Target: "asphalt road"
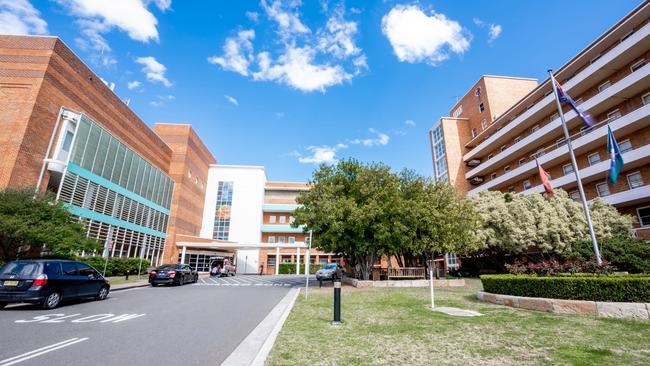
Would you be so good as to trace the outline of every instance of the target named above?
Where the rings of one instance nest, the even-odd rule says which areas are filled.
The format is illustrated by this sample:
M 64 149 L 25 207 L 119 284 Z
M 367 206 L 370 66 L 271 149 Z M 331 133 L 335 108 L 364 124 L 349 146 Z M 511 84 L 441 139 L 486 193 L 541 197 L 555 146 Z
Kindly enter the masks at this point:
M 0 366 L 21 365 L 94 365 L 219 365 L 287 293 L 291 287 L 301 283 L 300 279 L 283 276 L 265 276 L 261 279 L 256 276 L 237 276 L 227 279 L 177 287 L 149 287 L 113 292 L 106 301 L 81 301 L 66 303 L 54 310 L 44 311 L 35 306 L 24 304 L 11 305 L 0 311 Z M 232 283 L 218 287 L 216 283 Z

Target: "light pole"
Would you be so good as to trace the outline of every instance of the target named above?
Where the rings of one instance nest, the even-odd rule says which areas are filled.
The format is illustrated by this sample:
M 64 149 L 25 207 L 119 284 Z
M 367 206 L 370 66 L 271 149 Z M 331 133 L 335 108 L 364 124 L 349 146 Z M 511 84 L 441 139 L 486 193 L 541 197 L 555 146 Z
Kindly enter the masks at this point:
M 305 298 L 306 300 L 308 296 L 309 278 L 309 271 L 310 257 L 310 253 L 312 242 L 313 234 L 313 230 L 310 230 L 309 241 L 309 243 L 307 251 L 307 258 L 305 264 L 305 275 L 306 279 L 305 288 Z
M 431 305 L 431 309 L 433 309 L 435 308 L 434 301 L 434 294 L 433 275 L 433 270 L 432 263 L 433 265 L 433 260 L 428 260 L 429 267 L 430 287 L 430 293 Z

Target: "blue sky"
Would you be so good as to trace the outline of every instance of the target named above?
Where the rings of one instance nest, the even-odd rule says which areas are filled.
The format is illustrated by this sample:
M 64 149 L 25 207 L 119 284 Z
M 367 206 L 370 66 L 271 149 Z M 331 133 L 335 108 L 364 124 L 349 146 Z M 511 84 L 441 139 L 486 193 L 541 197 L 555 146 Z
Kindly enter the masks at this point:
M 490 2 L 480 1 L 290 1 L 90 0 L 0 0 L 0 33 L 57 35 L 103 79 L 115 85 L 115 92 L 146 122 L 191 123 L 221 164 L 265 165 L 270 180 L 307 180 L 318 163 L 349 157 L 385 163 L 397 170 L 407 167 L 429 176 L 433 173 L 427 131 L 483 73 L 545 79 L 547 67 L 558 68 L 639 4 L 639 0 L 524 1 L 508 0 Z

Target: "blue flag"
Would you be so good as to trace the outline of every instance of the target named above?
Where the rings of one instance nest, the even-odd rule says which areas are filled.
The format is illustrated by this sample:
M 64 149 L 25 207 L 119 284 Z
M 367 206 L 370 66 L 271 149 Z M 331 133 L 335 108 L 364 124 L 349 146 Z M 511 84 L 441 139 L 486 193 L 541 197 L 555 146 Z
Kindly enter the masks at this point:
M 557 92 L 560 102 L 564 103 L 569 105 L 571 109 L 575 111 L 575 113 L 579 116 L 583 123 L 586 127 L 591 128 L 594 124 L 592 118 L 588 114 L 581 110 L 575 102 L 569 95 L 565 93 L 561 85 L 556 81 L 556 88 Z
M 608 132 L 607 149 L 610 154 L 610 159 L 609 182 L 613 184 L 617 182 L 619 174 L 621 170 L 624 163 L 619 147 L 611 130 L 608 125 Z

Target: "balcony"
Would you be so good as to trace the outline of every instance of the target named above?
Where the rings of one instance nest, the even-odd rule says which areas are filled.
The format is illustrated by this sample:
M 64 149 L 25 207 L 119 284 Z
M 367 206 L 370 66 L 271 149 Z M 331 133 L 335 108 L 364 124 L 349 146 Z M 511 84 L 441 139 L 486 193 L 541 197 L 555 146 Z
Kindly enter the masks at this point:
M 572 144 L 576 155 L 580 155 L 606 144 L 607 126 L 609 125 L 613 132 L 619 135 L 631 133 L 650 124 L 650 105 L 646 105 L 608 124 L 604 123 L 589 133 L 572 140 Z M 473 195 L 486 190 L 520 180 L 537 172 L 537 167 L 535 161 L 530 161 L 470 191 L 469 195 Z M 542 166 L 556 165 L 567 160 L 568 156 L 568 145 L 561 145 L 537 159 Z M 645 145 L 623 154 L 626 169 L 635 160 L 650 156 L 650 145 Z M 566 184 L 561 181 L 569 176 L 574 181 L 575 177 L 572 173 L 551 181 L 553 187 L 559 187 Z M 580 172 L 602 165 L 604 173 L 609 167 L 609 161 L 607 160 L 592 166 L 584 168 Z M 540 186 L 531 188 L 542 192 L 544 187 Z
M 281 225 L 267 224 L 263 224 L 261 227 L 261 232 L 264 233 L 303 233 L 303 227 L 301 226 L 294 228 L 290 225 Z
M 581 106 L 584 110 L 593 115 L 599 114 L 610 109 L 616 105 L 622 100 L 627 99 L 641 92 L 650 82 L 650 64 L 648 64 L 585 102 Z M 488 174 L 490 169 L 494 169 L 495 165 L 505 163 L 513 157 L 516 156 L 532 146 L 540 146 L 540 142 L 549 143 L 557 138 L 561 136 L 561 122 L 560 117 L 556 119 L 515 144 L 510 146 L 489 160 L 484 162 L 475 168 L 467 172 L 465 176 L 469 180 L 472 176 Z M 569 129 L 582 124 L 574 110 L 565 114 L 565 118 Z M 636 110 L 621 118 L 626 118 L 640 110 L 647 108 L 647 105 Z
M 594 85 L 613 71 L 619 69 L 644 53 L 650 46 L 650 23 L 648 23 L 623 42 L 613 48 L 588 67 L 578 73 L 563 85 L 564 90 L 570 95 L 575 96 L 580 95 L 589 87 Z M 465 161 L 473 159 L 479 155 L 487 153 L 487 149 L 505 144 L 524 132 L 529 126 L 524 126 L 525 121 L 538 120 L 556 110 L 553 94 L 550 94 L 497 131 L 492 135 L 477 145 L 463 157 Z M 472 147 L 479 139 L 484 138 L 484 134 L 493 132 L 495 127 L 491 127 L 468 143 L 465 147 Z M 508 112 L 496 120 L 495 124 L 500 123 L 502 119 L 509 118 Z M 550 88 L 548 79 L 537 88 Z M 531 103 L 523 99 L 519 104 Z M 632 51 L 632 47 L 638 47 L 639 51 Z
M 301 205 L 295 204 L 263 204 L 263 212 L 292 212 L 299 207 L 301 207 Z

